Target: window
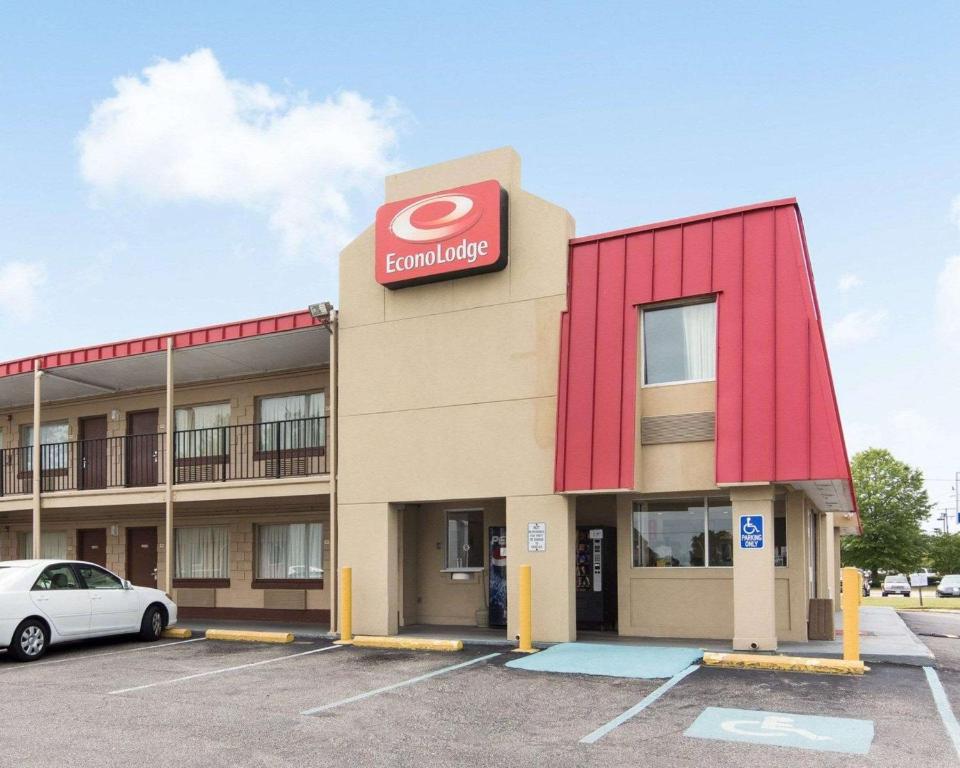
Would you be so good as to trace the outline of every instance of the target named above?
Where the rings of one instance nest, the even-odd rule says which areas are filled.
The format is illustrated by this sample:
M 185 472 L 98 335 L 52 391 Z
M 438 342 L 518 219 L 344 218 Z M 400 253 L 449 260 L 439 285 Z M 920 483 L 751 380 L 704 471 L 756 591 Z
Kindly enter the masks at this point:
M 774 509 L 774 552 L 775 566 L 784 567 L 788 565 L 787 554 L 787 534 L 785 501 L 782 497 L 775 500 Z
M 94 565 L 83 564 L 76 566 L 87 589 L 96 590 L 116 590 L 123 589 L 123 585 L 120 579 L 103 569 Z
M 41 574 L 34 585 L 33 590 L 43 591 L 54 590 L 79 589 L 79 585 L 76 579 L 76 576 L 72 568 L 66 564 L 60 564 L 47 567 Z
M 633 516 L 633 567 L 728 567 L 733 565 L 733 535 L 732 508 L 727 498 L 698 498 L 687 500 L 647 502 L 635 502 Z
M 715 379 L 716 343 L 716 302 L 704 303 L 645 310 L 643 314 L 644 366 L 644 384 L 658 384 Z
M 59 559 L 67 557 L 67 532 L 41 532 L 41 559 Z M 18 551 L 20 559 L 33 559 L 33 542 L 32 531 L 18 533 Z
M 257 563 L 256 578 L 265 580 L 302 579 L 322 579 L 322 523 L 299 523 L 297 524 L 267 525 L 257 526 Z
M 325 396 L 323 392 L 315 393 L 264 397 L 259 400 L 259 446 L 261 451 L 312 449 L 325 447 L 325 422 L 322 418 L 325 414 Z
M 229 529 L 225 526 L 209 526 L 207 527 L 175 528 L 175 556 L 174 579 L 230 579 L 229 550 Z
M 41 425 L 41 466 L 43 470 L 58 469 L 64 469 L 68 467 L 68 446 L 62 444 L 68 443 L 69 435 L 68 425 L 67 421 L 46 423 Z M 33 447 L 33 425 L 22 425 L 21 430 L 21 447 Z M 32 451 L 23 451 L 24 456 L 21 460 L 26 471 L 32 471 L 32 464 L 33 458 Z
M 447 510 L 446 515 L 446 569 L 483 568 L 483 511 L 479 509 L 470 510 Z
M 229 426 L 230 418 L 230 403 L 218 403 L 206 405 L 182 407 L 175 409 L 176 452 L 177 458 L 220 457 L 224 455 L 223 434 L 222 427 Z

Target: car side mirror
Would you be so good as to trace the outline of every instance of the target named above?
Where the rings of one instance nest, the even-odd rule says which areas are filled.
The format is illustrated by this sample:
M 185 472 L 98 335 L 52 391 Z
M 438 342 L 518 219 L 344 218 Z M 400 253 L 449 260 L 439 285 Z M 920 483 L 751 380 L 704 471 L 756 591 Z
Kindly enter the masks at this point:
M 122 579 L 123 588 L 126 590 L 131 590 L 134 588 L 133 587 L 132 583 L 128 580 L 124 579 L 123 581 Z

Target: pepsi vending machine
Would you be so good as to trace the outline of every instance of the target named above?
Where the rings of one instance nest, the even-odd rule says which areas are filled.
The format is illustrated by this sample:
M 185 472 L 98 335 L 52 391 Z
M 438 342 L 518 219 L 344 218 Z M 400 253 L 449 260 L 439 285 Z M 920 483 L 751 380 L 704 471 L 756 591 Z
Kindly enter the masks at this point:
M 506 528 L 501 526 L 493 526 L 488 529 L 489 561 L 489 598 L 488 602 L 490 626 L 503 627 L 507 626 L 507 586 L 506 563 Z
M 617 595 L 616 528 L 611 526 L 577 527 L 575 561 L 577 629 L 612 630 L 617 629 Z

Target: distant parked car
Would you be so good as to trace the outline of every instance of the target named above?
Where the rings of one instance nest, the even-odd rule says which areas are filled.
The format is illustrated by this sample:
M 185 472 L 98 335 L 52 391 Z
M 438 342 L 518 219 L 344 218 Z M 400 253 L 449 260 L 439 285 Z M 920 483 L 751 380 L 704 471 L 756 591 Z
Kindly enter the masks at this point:
M 938 597 L 960 597 L 960 575 L 953 574 L 944 576 L 937 588 L 936 593 Z
M 885 597 L 889 595 L 898 595 L 907 597 L 911 597 L 911 586 L 906 576 L 902 574 L 890 575 L 885 577 L 882 586 L 882 595 Z
M 164 628 L 177 622 L 177 607 L 161 590 L 136 586 L 95 564 L 75 561 L 33 560 L 0 562 L 0 646 L 20 661 L 32 661 L 41 657 L 50 645 L 62 642 L 102 636 L 138 633 L 141 639 L 151 641 L 159 639 Z
M 916 583 L 922 581 L 919 577 L 926 576 L 926 584 L 932 586 L 938 584 L 940 579 L 939 575 L 932 571 L 931 569 L 925 567 L 918 570 L 918 572 L 910 574 L 910 579 L 911 583 Z

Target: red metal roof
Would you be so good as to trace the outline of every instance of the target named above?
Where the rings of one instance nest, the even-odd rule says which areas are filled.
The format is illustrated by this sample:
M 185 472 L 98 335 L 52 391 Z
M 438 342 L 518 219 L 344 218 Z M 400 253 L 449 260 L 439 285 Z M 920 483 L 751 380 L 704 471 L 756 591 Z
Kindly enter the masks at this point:
M 557 491 L 633 488 L 637 373 L 638 305 L 714 293 L 718 301 L 716 435 L 716 482 L 725 483 L 840 480 L 852 483 L 801 218 L 795 199 L 789 198 L 571 240 L 569 257 L 568 309 L 562 316 L 556 474 Z
M 162 334 L 27 357 L 0 364 L 0 378 L 31 372 L 34 367 L 34 361 L 39 359 L 41 368 L 47 370 L 60 367 L 165 351 L 167 337 L 173 337 L 175 350 L 215 343 L 245 339 L 275 333 L 325 325 L 327 321 L 314 318 L 307 309 L 282 314 Z

